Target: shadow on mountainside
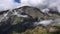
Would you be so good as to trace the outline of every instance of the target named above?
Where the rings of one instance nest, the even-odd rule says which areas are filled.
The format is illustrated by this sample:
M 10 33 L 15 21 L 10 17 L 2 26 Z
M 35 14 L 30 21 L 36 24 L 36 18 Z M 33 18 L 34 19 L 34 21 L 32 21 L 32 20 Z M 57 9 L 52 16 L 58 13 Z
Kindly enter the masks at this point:
M 26 31 L 28 29 L 34 29 L 35 27 L 33 24 L 33 22 L 36 20 L 32 19 L 24 19 L 24 21 L 23 22 L 19 22 L 13 25 L 11 24 L 13 24 L 12 21 L 13 20 L 14 22 L 15 16 L 12 20 L 12 18 L 10 18 L 6 21 L 1 23 L 3 24 L 0 26 L 0 34 L 12 34 L 13 32 L 14 31 L 18 33 L 20 33 Z

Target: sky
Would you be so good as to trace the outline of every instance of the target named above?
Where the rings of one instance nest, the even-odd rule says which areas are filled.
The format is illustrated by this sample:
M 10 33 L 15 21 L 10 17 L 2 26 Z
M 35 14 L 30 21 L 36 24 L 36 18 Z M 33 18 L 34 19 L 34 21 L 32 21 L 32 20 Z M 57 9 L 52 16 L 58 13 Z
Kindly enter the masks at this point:
M 0 11 L 5 10 L 12 9 L 24 6 L 35 6 L 35 8 L 37 4 L 38 6 L 40 2 L 41 4 L 43 0 L 0 0 Z
M 4 10 L 13 9 L 19 6 L 20 4 L 20 0 L 0 0 L 0 11 Z
M 20 0 L 14 0 L 15 2 L 20 3 L 22 1 Z
M 28 0 L 0 0 L 0 11 L 7 10 L 8 10 L 11 9 L 9 10 L 13 9 L 24 6 L 27 6 L 28 4 Z
M 0 0 L 0 11 L 5 10 L 19 8 L 17 7 L 29 6 L 35 7 L 42 10 L 45 9 L 52 8 L 50 9 L 57 10 L 54 8 L 58 8 L 57 9 L 60 13 L 60 0 Z

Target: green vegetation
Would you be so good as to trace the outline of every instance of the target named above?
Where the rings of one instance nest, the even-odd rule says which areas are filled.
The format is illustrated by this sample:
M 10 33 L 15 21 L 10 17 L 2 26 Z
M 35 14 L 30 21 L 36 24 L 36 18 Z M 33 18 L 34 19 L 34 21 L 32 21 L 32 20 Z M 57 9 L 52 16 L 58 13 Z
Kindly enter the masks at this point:
M 60 34 L 60 33 L 59 29 L 58 31 L 50 32 L 47 33 L 47 30 L 45 28 L 39 27 L 37 27 L 33 29 L 29 29 L 24 32 L 18 34 L 21 34 Z M 16 32 L 13 32 L 13 34 L 17 34 Z
M 41 27 L 36 27 L 35 29 L 31 30 L 25 30 L 27 31 L 20 33 L 23 34 L 48 34 L 46 31 L 46 29 L 44 29 Z

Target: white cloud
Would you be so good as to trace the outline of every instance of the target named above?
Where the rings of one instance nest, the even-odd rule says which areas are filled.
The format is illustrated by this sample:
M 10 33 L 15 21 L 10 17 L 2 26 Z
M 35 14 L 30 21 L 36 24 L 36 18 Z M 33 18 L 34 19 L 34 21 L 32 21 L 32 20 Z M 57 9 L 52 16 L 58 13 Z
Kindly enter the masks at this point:
M 0 0 L 0 11 L 3 10 L 11 9 L 17 7 L 18 5 L 18 3 L 15 3 L 14 0 Z
M 53 8 L 53 10 L 56 6 L 60 13 L 60 0 L 20 0 L 21 3 L 14 2 L 14 0 L 0 0 L 0 12 L 2 10 L 13 9 L 18 7 L 27 6 L 31 6 L 36 7 L 40 9 L 41 9 L 45 8 L 43 9 L 48 8 Z
M 41 4 L 41 0 L 39 0 L 39 3 L 37 0 L 21 0 L 21 3 L 17 3 L 13 1 L 15 0 L 0 0 L 0 11 L 3 10 L 13 9 L 13 8 L 25 6 L 34 6 L 39 4 L 40 2 Z M 37 3 L 35 2 L 37 1 Z

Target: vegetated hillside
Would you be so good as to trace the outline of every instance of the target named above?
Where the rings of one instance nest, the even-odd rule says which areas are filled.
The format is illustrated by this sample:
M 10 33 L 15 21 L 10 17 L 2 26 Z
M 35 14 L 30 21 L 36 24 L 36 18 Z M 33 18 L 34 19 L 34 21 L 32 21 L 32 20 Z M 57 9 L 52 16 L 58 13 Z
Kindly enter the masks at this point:
M 12 10 L 7 10 L 3 12 L 0 12 L 0 34 L 60 34 L 60 33 L 59 33 L 60 31 L 59 30 L 60 30 L 60 24 L 57 24 L 55 23 L 50 25 L 50 26 L 46 26 L 46 27 L 45 26 L 36 26 L 34 25 L 35 22 L 38 22 L 40 19 L 42 22 L 43 20 L 49 20 L 49 19 L 57 19 L 57 18 L 60 18 L 60 15 L 57 14 L 52 14 L 52 16 L 48 16 L 48 15 L 46 15 L 40 11 L 39 9 L 33 7 L 25 6 L 20 8 L 17 8 Z M 22 14 L 23 16 L 21 16 Z M 27 16 L 25 16 L 26 14 Z M 28 16 L 28 17 L 27 16 Z

